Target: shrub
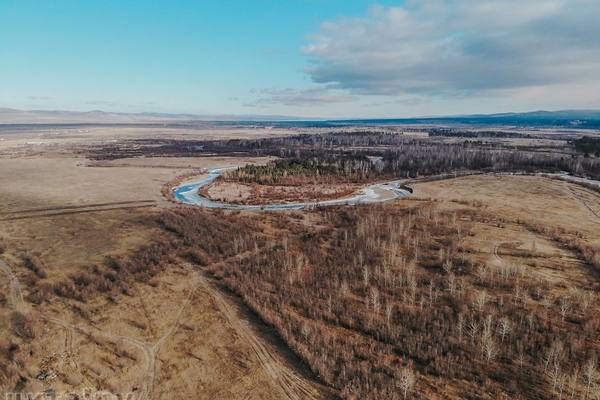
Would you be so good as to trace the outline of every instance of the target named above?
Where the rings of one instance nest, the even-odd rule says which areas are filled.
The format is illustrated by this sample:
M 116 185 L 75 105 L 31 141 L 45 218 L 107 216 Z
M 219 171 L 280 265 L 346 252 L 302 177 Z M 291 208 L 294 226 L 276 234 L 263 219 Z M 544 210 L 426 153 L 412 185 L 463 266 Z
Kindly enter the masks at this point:
M 30 340 L 35 338 L 35 332 L 33 324 L 30 318 L 19 312 L 11 312 L 10 318 L 11 326 L 14 333 L 18 336 L 24 339 Z
M 45 272 L 45 268 L 43 264 L 40 259 L 34 256 L 27 255 L 23 257 L 23 263 L 25 267 L 34 273 L 37 277 L 42 279 L 47 277 L 47 273 Z

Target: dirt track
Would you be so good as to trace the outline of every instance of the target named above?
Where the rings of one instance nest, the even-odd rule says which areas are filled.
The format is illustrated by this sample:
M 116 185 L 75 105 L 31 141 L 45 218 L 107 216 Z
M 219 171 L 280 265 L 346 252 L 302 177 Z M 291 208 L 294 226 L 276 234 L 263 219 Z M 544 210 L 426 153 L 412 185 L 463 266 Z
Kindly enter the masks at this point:
M 251 346 L 260 364 L 276 388 L 280 390 L 282 398 L 292 400 L 316 400 L 323 397 L 314 384 L 295 372 L 276 354 L 277 350 L 263 341 L 241 318 L 221 293 L 210 284 L 199 270 L 193 277 L 190 289 L 185 301 L 179 308 L 178 314 L 175 320 L 164 334 L 154 343 L 148 343 L 130 336 L 119 335 L 104 331 L 96 327 L 79 324 L 74 324 L 53 316 L 46 316 L 38 310 L 31 310 L 24 301 L 19 280 L 13 273 L 9 265 L 0 259 L 0 269 L 8 276 L 10 287 L 9 296 L 13 310 L 29 315 L 34 318 L 63 328 L 66 332 L 65 341 L 65 355 L 71 355 L 75 354 L 74 338 L 77 333 L 89 337 L 97 337 L 113 342 L 122 342 L 138 350 L 143 356 L 143 364 L 141 369 L 140 390 L 135 399 L 148 400 L 153 399 L 153 392 L 156 375 L 156 361 L 158 353 L 171 336 L 176 332 L 184 313 L 188 308 L 199 286 L 203 287 L 213 298 L 218 310 L 225 318 L 238 335 Z M 78 367 L 76 361 L 72 360 L 74 367 Z
M 317 389 L 309 382 L 286 366 L 277 356 L 274 351 L 255 335 L 251 328 L 243 321 L 239 317 L 219 291 L 213 288 L 207 280 L 201 276 L 200 281 L 203 287 L 210 292 L 219 310 L 226 318 L 229 323 L 235 330 L 252 348 L 265 371 L 276 386 L 281 389 L 283 398 L 293 400 L 315 400 L 323 397 Z
M 76 206 L 61 206 L 14 211 L 5 214 L 6 216 L 0 219 L 0 221 L 8 221 L 26 219 L 49 217 L 97 212 L 102 212 L 127 209 L 135 209 L 153 207 L 157 204 L 155 200 L 142 200 L 138 201 L 134 201 L 92 204 Z
M 585 200 L 581 194 L 578 189 L 576 189 L 571 185 L 567 185 L 569 192 L 572 196 L 574 198 L 581 204 L 598 220 L 600 220 L 600 212 L 597 211 L 591 207 L 589 203 Z

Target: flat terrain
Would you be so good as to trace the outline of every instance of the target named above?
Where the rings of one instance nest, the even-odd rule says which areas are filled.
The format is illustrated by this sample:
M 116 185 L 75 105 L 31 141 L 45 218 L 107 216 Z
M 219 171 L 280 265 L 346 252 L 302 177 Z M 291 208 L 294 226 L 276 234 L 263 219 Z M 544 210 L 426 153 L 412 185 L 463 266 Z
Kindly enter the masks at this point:
M 202 194 L 211 199 L 223 202 L 239 204 L 272 204 L 296 202 L 309 202 L 347 197 L 357 193 L 361 186 L 357 184 L 309 184 L 298 186 L 268 185 L 248 184 L 223 181 L 218 181 L 202 190 Z
M 479 398 L 552 398 L 561 379 L 568 383 L 576 367 L 582 370 L 587 359 L 600 351 L 600 337 L 597 332 L 598 287 L 600 235 L 600 194 L 581 186 L 540 176 L 479 175 L 413 184 L 413 197 L 386 205 L 286 213 L 225 213 L 178 207 L 164 197 L 165 184 L 199 176 L 209 168 L 266 163 L 274 156 L 214 155 L 175 157 L 135 157 L 101 160 L 87 158 L 88 151 L 137 139 L 225 139 L 295 134 L 288 129 L 226 128 L 91 127 L 0 131 L 0 392 L 81 392 L 85 387 L 132 394 L 138 399 L 285 399 L 356 398 L 358 392 L 381 398 L 399 398 L 400 371 L 411 367 L 416 375 L 414 398 L 446 399 Z M 481 321 L 481 330 L 488 315 L 511 318 L 514 344 L 518 334 L 544 349 L 534 356 L 494 333 L 499 349 L 489 360 L 474 339 L 467 340 L 467 320 L 459 341 L 455 328 L 418 319 L 457 309 L 470 321 Z M 256 185 L 223 182 L 208 188 L 211 197 L 250 203 L 264 199 L 287 201 L 299 196 L 336 196 L 355 187 L 295 188 L 272 186 L 261 192 Z M 553 345 L 540 339 L 546 328 L 568 347 L 553 389 L 551 374 L 543 370 L 543 352 Z M 469 367 L 451 368 L 462 356 L 473 360 Z M 562 383 L 582 398 L 584 386 Z M 424 322 L 408 334 L 400 329 L 415 321 Z M 519 380 L 518 361 L 523 370 L 534 371 L 524 380 Z M 432 330 L 448 336 L 430 343 Z M 416 269 L 413 290 L 405 274 Z M 540 335 L 528 334 L 537 320 Z M 367 370 L 374 382 L 361 380 Z M 415 342 L 428 345 L 414 351 Z M 462 296 L 453 304 L 454 290 Z M 577 346 L 571 335 L 579 331 Z M 458 277 L 451 284 L 450 271 Z
M 568 230 L 579 231 L 594 245 L 600 245 L 600 219 L 597 214 L 600 207 L 600 194 L 589 189 L 573 184 L 548 178 L 525 176 L 473 176 L 426 183 L 419 183 L 414 186 L 416 190 L 415 195 L 422 197 L 429 197 L 446 200 L 481 202 L 482 206 L 494 213 L 507 218 L 531 221 L 551 227 L 558 226 Z
M 173 134 L 165 130 L 124 129 L 88 129 L 62 132 L 0 132 L 0 242 L 3 252 L 0 256 L 2 295 L 0 299 L 0 350 L 14 361 L 0 366 L 0 387 L 2 392 L 13 391 L 39 393 L 48 389 L 79 394 L 86 388 L 104 389 L 116 393 L 135 393 L 135 398 L 264 399 L 306 398 L 293 394 L 304 385 L 316 396 L 320 396 L 318 386 L 303 382 L 305 372 L 281 344 L 271 344 L 268 332 L 254 330 L 248 320 L 254 318 L 232 298 L 225 297 L 188 264 L 175 262 L 152 279 L 151 284 L 132 282 L 128 294 L 111 300 L 94 297 L 84 302 L 57 297 L 52 292 L 53 285 L 104 261 L 105 257 L 126 254 L 148 243 L 160 233 L 144 222 L 161 208 L 174 206 L 160 193 L 164 185 L 179 176 L 200 173 L 204 169 L 261 162 L 261 158 L 227 157 L 123 159 L 112 161 L 89 161 L 74 150 L 111 140 Z M 24 317 L 33 334 L 16 333 L 11 322 L 15 311 Z M 35 257 L 44 266 L 39 278 L 24 267 L 22 257 Z M 205 135 L 209 137 L 249 136 L 255 133 L 223 130 Z M 290 387 L 290 378 L 299 382 Z M 263 131 L 256 135 L 268 135 L 272 132 Z M 10 343 L 17 343 L 17 348 L 11 350 Z

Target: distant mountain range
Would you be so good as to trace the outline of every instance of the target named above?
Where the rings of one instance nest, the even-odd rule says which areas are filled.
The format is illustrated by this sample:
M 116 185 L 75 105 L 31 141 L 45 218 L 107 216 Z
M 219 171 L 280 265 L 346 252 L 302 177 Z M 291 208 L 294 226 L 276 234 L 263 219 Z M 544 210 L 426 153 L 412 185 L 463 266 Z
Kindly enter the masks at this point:
M 596 110 L 563 110 L 559 111 L 537 111 L 521 113 L 480 114 L 436 117 L 402 118 L 398 119 L 371 119 L 336 121 L 340 123 L 352 125 L 357 124 L 442 124 L 488 126 L 544 127 L 580 128 L 591 129 L 600 129 L 600 111 Z
M 107 112 L 100 110 L 85 111 L 41 110 L 20 110 L 8 108 L 0 108 L 0 124 L 123 124 L 154 123 L 172 123 L 188 121 L 245 121 L 296 120 L 299 118 L 273 115 L 210 115 L 188 114 L 162 113 L 145 112 L 143 113 L 129 113 Z
M 415 124 L 436 124 L 490 126 L 545 127 L 600 129 L 600 110 L 580 110 L 538 111 L 519 113 L 482 114 L 432 117 L 369 119 L 344 119 L 326 120 L 306 119 L 288 116 L 268 115 L 210 115 L 155 113 L 120 113 L 97 110 L 84 112 L 74 111 L 34 110 L 18 110 L 6 108 L 0 108 L 0 124 L 138 124 L 143 123 L 152 124 L 159 123 L 174 124 L 198 121 L 211 122 L 227 122 L 241 125 L 252 124 L 282 126 L 316 126 L 321 127 L 355 125 L 392 125 Z

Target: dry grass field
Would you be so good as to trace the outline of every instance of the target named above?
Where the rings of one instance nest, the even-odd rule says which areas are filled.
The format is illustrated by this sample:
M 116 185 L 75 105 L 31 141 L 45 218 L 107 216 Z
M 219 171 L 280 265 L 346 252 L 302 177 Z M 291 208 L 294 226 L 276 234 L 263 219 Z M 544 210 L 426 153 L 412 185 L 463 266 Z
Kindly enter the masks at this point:
M 268 250 L 227 265 L 207 267 L 224 285 L 239 294 L 263 319 L 274 325 L 289 344 L 330 385 L 339 389 L 343 398 L 405 398 L 397 388 L 405 386 L 411 398 L 428 399 L 515 399 L 593 398 L 586 379 L 600 349 L 599 287 L 600 253 L 597 243 L 600 227 L 577 198 L 561 195 L 566 190 L 584 191 L 579 187 L 539 177 L 481 176 L 414 184 L 414 197 L 389 205 L 353 208 L 345 211 L 324 210 L 316 215 L 310 228 L 284 231 Z M 514 193 L 522 193 L 513 209 Z M 597 195 L 585 192 L 590 201 Z
M 254 318 L 242 305 L 215 290 L 188 264 L 175 260 L 162 260 L 166 264 L 147 282 L 129 281 L 123 292 L 106 297 L 93 291 L 78 299 L 57 295 L 57 287 L 97 265 L 103 265 L 107 257 L 127 256 L 161 236 L 162 232 L 148 222 L 164 208 L 174 206 L 160 194 L 164 185 L 181 175 L 199 174 L 203 169 L 263 161 L 244 157 L 168 158 L 122 159 L 117 161 L 92 162 L 78 155 L 75 149 L 109 140 L 152 135 L 152 130 L 112 131 L 92 129 L 55 135 L 45 132 L 0 134 L 0 255 L 2 293 L 0 299 L 0 392 L 80 394 L 87 389 L 100 389 L 118 393 L 131 393 L 138 399 L 185 397 L 209 399 L 271 399 L 290 398 L 283 378 L 276 374 L 278 370 L 290 370 L 302 380 L 305 373 L 280 343 L 267 341 L 272 332 L 255 330 L 248 321 Z M 254 134 L 247 132 L 218 131 L 207 136 L 224 137 Z M 43 145 L 30 143 L 33 139 L 49 142 Z
M 319 201 L 346 197 L 358 192 L 360 185 L 356 184 L 307 184 L 298 186 L 268 185 L 248 184 L 222 181 L 218 181 L 202 190 L 202 194 L 211 199 L 223 202 L 242 204 L 263 204 L 267 203 L 276 204 L 281 204 L 293 202 L 302 202 Z
M 588 364 L 599 354 L 600 195 L 581 186 L 540 176 L 481 175 L 412 184 L 413 197 L 380 206 L 342 207 L 302 212 L 257 214 L 203 210 L 175 205 L 163 196 L 165 184 L 216 167 L 265 163 L 274 157 L 219 155 L 87 159 L 85 150 L 139 138 L 221 139 L 275 136 L 291 132 L 262 129 L 163 130 L 156 128 L 64 128 L 0 133 L 0 393 L 81 393 L 85 388 L 130 394 L 137 399 L 197 398 L 202 399 L 396 399 L 511 399 L 593 398 L 598 376 L 589 372 Z M 263 194 L 237 183 L 233 190 L 224 181 L 210 188 L 210 196 L 249 202 L 324 195 L 301 185 L 287 194 L 276 185 Z M 331 197 L 340 193 L 330 184 Z

